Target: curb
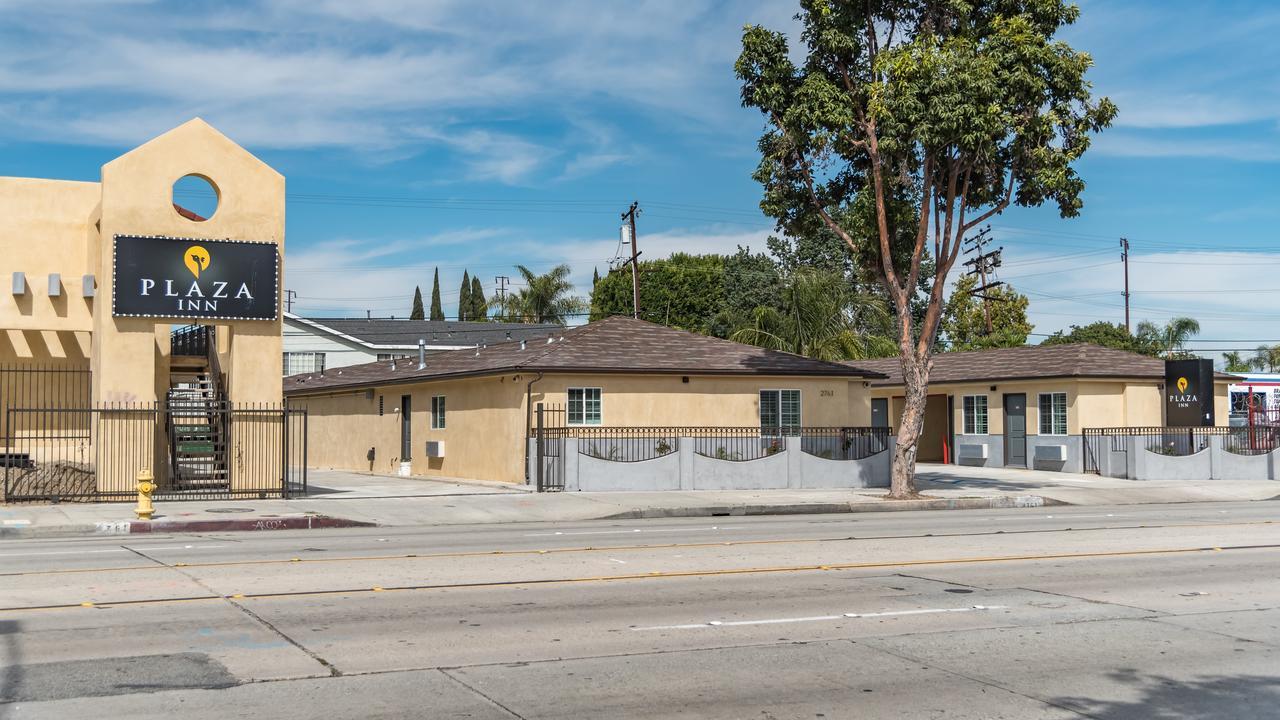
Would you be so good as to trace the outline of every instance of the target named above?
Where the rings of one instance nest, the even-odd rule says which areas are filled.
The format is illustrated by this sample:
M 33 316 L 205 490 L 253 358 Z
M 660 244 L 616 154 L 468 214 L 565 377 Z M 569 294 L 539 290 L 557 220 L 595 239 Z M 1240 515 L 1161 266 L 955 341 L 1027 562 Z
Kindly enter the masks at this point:
M 826 514 L 939 510 L 973 510 L 1045 507 L 1071 505 L 1067 502 L 1035 495 L 982 497 L 945 499 L 931 499 L 877 502 L 807 503 L 784 505 L 743 505 L 637 509 L 598 518 L 606 520 L 651 519 L 657 518 L 813 514 Z
M 144 521 L 140 520 L 88 523 L 70 525 L 0 528 L 0 538 L 47 538 L 56 537 L 211 532 L 259 532 L 266 531 L 324 529 L 359 527 L 375 527 L 377 523 L 372 523 L 322 515 L 305 515 L 299 516 L 204 520 L 162 520 Z

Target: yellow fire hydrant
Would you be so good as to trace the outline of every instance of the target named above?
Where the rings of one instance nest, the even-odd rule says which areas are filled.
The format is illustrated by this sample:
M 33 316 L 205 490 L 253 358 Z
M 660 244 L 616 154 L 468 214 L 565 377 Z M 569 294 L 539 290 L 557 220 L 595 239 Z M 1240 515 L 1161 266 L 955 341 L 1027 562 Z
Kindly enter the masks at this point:
M 154 477 L 150 469 L 143 469 L 138 472 L 137 479 L 138 502 L 135 512 L 138 518 L 142 520 L 151 520 L 154 512 L 152 500 L 152 494 L 157 486 L 153 481 Z

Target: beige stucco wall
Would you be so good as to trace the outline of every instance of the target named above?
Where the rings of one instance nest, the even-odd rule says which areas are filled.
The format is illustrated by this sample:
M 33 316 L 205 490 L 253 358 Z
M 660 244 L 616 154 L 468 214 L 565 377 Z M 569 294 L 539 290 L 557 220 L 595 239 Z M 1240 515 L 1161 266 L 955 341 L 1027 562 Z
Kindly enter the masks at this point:
M 87 333 L 91 328 L 93 299 L 84 297 L 81 287 L 82 277 L 95 272 L 96 222 L 101 189 L 99 183 L 0 177 L 0 283 L 0 328 L 27 332 L 28 342 L 39 345 L 39 331 Z M 25 273 L 28 286 L 26 294 L 17 297 L 11 293 L 12 274 L 16 271 Z M 61 295 L 54 297 L 49 296 L 49 276 L 55 273 L 61 275 Z M 0 339 L 0 354 L 13 342 Z
M 151 402 L 160 398 L 168 384 L 167 336 L 169 325 L 163 319 L 113 317 L 110 312 L 114 238 L 118 235 L 148 235 L 275 242 L 284 253 L 284 177 L 198 118 L 152 140 L 102 167 L 101 198 L 101 251 L 96 259 L 102 309 L 94 313 L 93 334 L 94 398 L 96 402 Z M 230 335 L 230 355 L 223 369 L 228 375 L 229 400 L 238 403 L 278 403 L 281 398 L 279 375 L 281 348 L 281 320 L 220 322 L 220 332 Z M 172 184 L 188 174 L 206 177 L 218 191 L 219 203 L 214 215 L 201 223 L 179 215 L 172 206 Z
M 394 473 L 400 464 L 400 396 L 411 395 L 412 470 L 413 474 L 523 482 L 527 384 L 538 376 L 525 373 L 405 385 L 324 395 L 290 397 L 290 405 L 308 410 L 309 465 L 316 467 Z M 869 399 L 862 383 L 841 378 L 821 379 L 799 378 L 689 376 L 687 384 L 679 376 L 602 374 L 598 375 L 547 375 L 533 384 L 532 403 L 564 407 L 569 387 L 598 387 L 602 389 L 602 426 L 757 426 L 759 422 L 759 391 L 763 389 L 800 389 L 802 423 L 811 426 L 845 426 L 869 424 Z M 446 396 L 446 429 L 430 429 L 431 398 L 436 394 Z M 438 439 L 445 443 L 445 458 L 425 458 L 425 442 Z M 374 448 L 374 461 L 368 461 L 368 449 Z M 383 415 L 378 414 L 379 396 L 383 404 Z
M 930 395 L 951 395 L 954 399 L 953 423 L 957 435 L 963 432 L 963 397 L 969 395 L 985 395 L 988 399 L 988 434 L 1002 434 L 1004 430 L 1003 395 L 1025 393 L 1027 402 L 1027 434 L 1039 435 L 1039 394 L 1065 391 L 1068 405 L 1068 434 L 1080 434 L 1084 427 L 1163 427 L 1163 396 L 1159 380 L 1088 380 L 1065 378 L 1032 381 L 1000 381 L 993 383 L 937 383 L 930 386 Z M 896 428 L 900 420 L 902 387 L 872 387 L 868 395 L 874 398 L 891 398 L 891 425 Z M 1227 425 L 1229 409 L 1228 383 L 1218 381 L 1216 385 L 1215 416 L 1218 425 Z

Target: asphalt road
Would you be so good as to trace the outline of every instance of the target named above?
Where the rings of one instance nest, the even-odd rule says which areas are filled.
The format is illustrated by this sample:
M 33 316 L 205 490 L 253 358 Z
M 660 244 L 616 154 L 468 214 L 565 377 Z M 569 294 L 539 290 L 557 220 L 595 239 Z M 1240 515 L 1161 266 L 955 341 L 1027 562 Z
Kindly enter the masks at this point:
M 635 521 L 382 530 L 376 529 L 0 542 L 0 718 L 657 718 L 1280 718 L 1280 504 L 1259 503 Z

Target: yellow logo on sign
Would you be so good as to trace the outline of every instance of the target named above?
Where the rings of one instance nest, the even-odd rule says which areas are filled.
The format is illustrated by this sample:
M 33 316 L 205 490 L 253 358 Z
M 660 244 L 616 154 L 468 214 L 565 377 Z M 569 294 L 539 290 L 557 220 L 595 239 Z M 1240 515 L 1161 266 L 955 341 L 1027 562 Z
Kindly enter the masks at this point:
M 209 252 L 201 246 L 196 245 L 189 248 L 185 251 L 184 258 L 184 262 L 186 266 L 192 273 L 194 277 L 199 278 L 201 272 L 208 268 L 211 258 Z
M 1185 393 L 1188 386 L 1188 380 L 1184 377 L 1179 377 L 1176 384 L 1178 389 L 1179 393 Z

